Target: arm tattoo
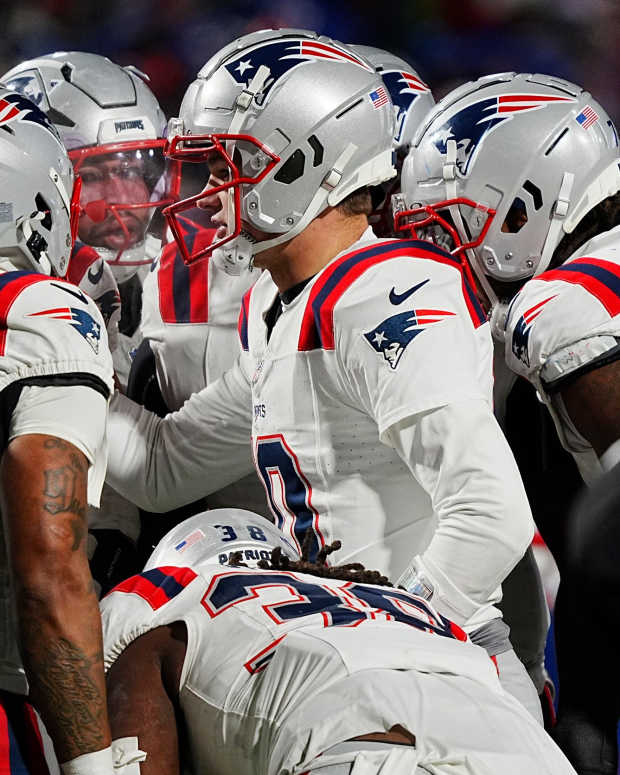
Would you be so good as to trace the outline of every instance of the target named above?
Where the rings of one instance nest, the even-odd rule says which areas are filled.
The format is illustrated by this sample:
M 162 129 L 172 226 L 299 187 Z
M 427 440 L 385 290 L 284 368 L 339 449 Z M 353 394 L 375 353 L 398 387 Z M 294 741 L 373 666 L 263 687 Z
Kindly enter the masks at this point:
M 106 746 L 103 730 L 106 723 L 106 700 L 93 678 L 93 674 L 102 667 L 103 655 L 100 651 L 90 656 L 65 638 L 60 637 L 52 641 L 45 640 L 41 648 L 29 648 L 24 655 L 24 662 L 28 665 L 31 684 L 31 697 L 36 705 L 39 697 L 46 697 L 45 706 L 54 708 L 54 719 L 45 721 L 54 725 L 54 732 L 60 732 L 65 738 L 72 739 L 77 751 L 97 750 Z M 31 644 L 42 641 L 31 632 L 27 637 Z
M 86 474 L 85 467 L 77 455 L 71 453 L 71 465 L 66 465 L 56 468 L 49 468 L 44 471 L 43 506 L 44 510 L 54 515 L 65 513 L 74 514 L 75 518 L 70 521 L 73 539 L 72 551 L 76 551 L 80 548 L 86 532 L 86 507 L 76 495 L 76 481 L 78 477 Z M 64 446 L 65 442 L 55 439 L 49 439 L 44 444 L 49 447 L 57 446 L 55 441 Z
M 59 449 L 68 449 L 68 443 L 59 438 L 55 437 L 48 437 L 44 442 L 44 447 L 50 449 L 56 448 Z

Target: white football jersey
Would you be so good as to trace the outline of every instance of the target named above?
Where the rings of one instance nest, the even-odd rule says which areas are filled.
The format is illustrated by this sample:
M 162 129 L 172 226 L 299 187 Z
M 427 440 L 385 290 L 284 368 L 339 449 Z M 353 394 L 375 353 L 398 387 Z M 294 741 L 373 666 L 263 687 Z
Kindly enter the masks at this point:
M 328 265 L 283 311 L 267 343 L 263 318 L 278 293 L 269 275 L 265 272 L 244 299 L 240 333 L 251 373 L 254 458 L 279 525 L 300 547 L 305 531 L 311 526 L 316 548 L 337 538 L 343 541 L 343 558 L 383 570 L 396 579 L 413 557 L 427 545 L 433 531 L 431 499 L 390 444 L 381 442 L 384 433 L 399 421 L 455 401 L 478 399 L 491 403 L 491 344 L 486 320 L 466 290 L 459 264 L 403 242 L 377 240 L 369 233 L 346 254 Z
M 283 310 L 268 340 L 264 316 L 279 294 L 269 274 L 264 272 L 244 298 L 239 324 L 243 352 L 236 366 L 184 404 L 181 410 L 160 420 L 120 396 L 113 400 L 108 434 L 115 451 L 109 467 L 110 484 L 151 510 L 170 508 L 224 486 L 245 461 L 245 439 L 251 434 L 254 459 L 277 524 L 299 547 L 309 527 L 312 553 L 337 538 L 343 542 L 341 561 L 358 561 L 397 580 L 416 555 L 423 554 L 426 570 L 437 582 L 435 600 L 439 608 L 439 592 L 455 606 L 441 610 L 471 630 L 500 615 L 493 605 L 500 597 L 499 584 L 522 555 L 533 535 L 533 525 L 517 467 L 492 413 L 492 345 L 489 327 L 460 261 L 435 248 L 416 241 L 377 240 L 369 229 L 356 244 L 327 264 Z
M 205 565 L 197 568 L 167 566 L 148 570 L 120 584 L 101 603 L 106 671 L 134 639 L 159 626 L 182 620 L 187 628 L 187 650 L 180 682 L 179 700 L 188 729 L 188 758 L 195 773 L 274 773 L 295 771 L 333 744 L 366 732 L 408 722 L 411 716 L 393 696 L 377 693 L 372 671 L 412 671 L 465 677 L 496 694 L 503 694 L 494 666 L 484 650 L 472 644 L 460 628 L 438 614 L 427 602 L 399 589 L 327 579 L 301 573 Z
M 115 372 L 123 390 L 126 389 L 134 356 L 143 339 L 143 334 L 141 325 L 137 325 L 133 333 L 127 334 L 119 331 L 118 338 L 118 343 L 113 352 L 113 357 Z M 142 265 L 137 267 L 135 273 L 130 277 L 135 277 L 142 285 L 149 273 L 150 265 Z M 149 240 L 146 244 L 151 245 L 151 252 L 147 253 L 147 257 L 153 258 L 157 255 L 156 248 L 160 243 L 152 238 L 152 244 Z M 141 301 L 143 297 L 143 287 L 141 290 Z
M 95 302 L 67 281 L 25 271 L 6 271 L 0 274 L 0 391 L 2 395 L 2 452 L 12 437 L 29 433 L 41 433 L 58 436 L 76 445 L 90 458 L 88 496 L 91 503 L 97 504 L 105 471 L 106 453 L 103 438 L 107 397 L 113 389 L 111 357 L 107 345 L 106 329 Z M 4 531 L 0 531 L 0 688 L 25 692 L 25 681 L 15 640 L 10 582 L 4 537 Z M 20 393 L 17 388 L 19 384 L 24 386 Z
M 209 258 L 186 266 L 175 242 L 165 246 L 158 261 L 154 263 L 144 282 L 141 328 L 144 338 L 148 339 L 155 359 L 157 379 L 166 406 L 172 411 L 178 410 L 189 397 L 217 379 L 234 364 L 241 351 L 237 327 L 242 298 L 259 276 L 259 271 L 247 272 L 237 277 L 228 275 Z M 269 515 L 263 488 L 253 473 L 206 497 L 209 508 L 234 506 Z M 193 232 L 194 240 L 207 244 L 213 239 L 213 230 L 198 228 L 187 219 L 182 219 L 184 230 Z
M 142 336 L 139 327 L 132 337 L 121 334 L 118 326 L 121 315 L 121 300 L 115 276 L 107 261 L 99 255 L 96 248 L 77 241 L 74 246 L 67 276 L 68 280 L 76 285 L 95 301 L 104 320 L 108 337 L 109 348 L 112 353 L 115 370 L 122 385 L 126 385 L 131 361 L 130 354 L 140 343 Z M 107 485 L 102 490 L 99 508 L 89 507 L 88 514 L 89 528 L 118 529 L 134 541 L 138 538 L 140 526 L 139 513 L 135 505 L 120 496 Z
M 120 297 L 116 281 L 110 267 L 94 248 L 81 242 L 76 242 L 73 249 L 66 279 L 76 285 L 95 301 L 104 320 L 108 336 L 109 349 L 113 352 L 117 348 L 119 334 L 118 325 L 120 318 Z
M 212 261 L 207 259 L 186 266 L 176 244 L 172 242 L 165 246 L 159 259 L 152 266 L 143 286 L 142 330 L 144 338 L 148 339 L 155 357 L 158 381 L 166 406 L 172 411 L 179 409 L 188 397 L 212 382 L 233 365 L 240 351 L 237 324 L 242 297 L 260 275 L 258 271 L 248 272 L 238 277 L 229 276 Z M 195 238 L 209 243 L 214 231 L 195 228 Z M 185 218 L 182 223 L 186 231 L 194 228 Z
M 620 343 L 620 226 L 593 238 L 558 268 L 545 272 L 526 283 L 511 304 L 506 324 L 505 355 L 509 368 L 530 380 L 551 412 L 562 444 L 574 457 L 585 481 L 589 483 L 602 472 L 598 458 L 591 446 L 579 433 L 570 420 L 558 395 L 553 392 L 553 385 L 590 362 L 612 355 Z

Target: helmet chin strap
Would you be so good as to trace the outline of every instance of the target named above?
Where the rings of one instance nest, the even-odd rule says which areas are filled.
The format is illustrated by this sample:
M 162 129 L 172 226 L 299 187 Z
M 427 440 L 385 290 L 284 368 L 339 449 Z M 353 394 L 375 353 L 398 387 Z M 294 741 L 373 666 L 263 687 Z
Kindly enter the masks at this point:
M 118 250 L 100 246 L 92 246 L 99 256 L 104 259 L 111 269 L 117 283 L 125 282 L 138 272 L 141 266 L 148 266 L 157 256 L 161 249 L 161 241 L 150 234 L 146 234 L 143 240 L 122 251 L 123 260 L 117 262 Z
M 216 249 L 212 254 L 219 265 L 231 275 L 240 275 L 245 268 L 252 271 L 254 264 L 254 256 L 268 249 L 288 241 L 305 229 L 308 224 L 325 208 L 329 192 L 321 186 L 314 195 L 303 216 L 290 230 L 271 239 L 257 242 L 248 238 L 242 232 L 221 249 L 222 257 Z
M 253 256 L 251 253 L 251 242 L 241 234 L 223 247 L 214 249 L 210 260 L 217 266 L 231 276 L 239 276 L 246 272 L 253 272 Z

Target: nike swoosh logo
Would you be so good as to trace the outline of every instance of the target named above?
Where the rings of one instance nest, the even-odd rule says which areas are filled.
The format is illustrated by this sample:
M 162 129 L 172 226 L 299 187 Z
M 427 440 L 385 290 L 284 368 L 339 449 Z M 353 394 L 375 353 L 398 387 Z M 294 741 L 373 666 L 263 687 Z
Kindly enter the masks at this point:
M 99 270 L 93 274 L 92 266 L 88 271 L 87 275 L 89 280 L 93 285 L 97 284 L 103 275 L 104 269 L 103 263 L 104 263 L 103 259 L 100 259 Z
M 82 293 L 76 289 L 74 290 L 66 286 L 61 285 L 54 283 L 50 283 L 55 287 L 68 293 L 79 300 L 83 303 L 88 305 L 88 300 L 86 296 Z
M 394 286 L 389 295 L 389 301 L 394 305 L 400 305 L 405 301 L 412 295 L 420 288 L 430 281 L 430 278 L 429 278 L 412 287 L 408 290 L 400 294 L 396 293 Z

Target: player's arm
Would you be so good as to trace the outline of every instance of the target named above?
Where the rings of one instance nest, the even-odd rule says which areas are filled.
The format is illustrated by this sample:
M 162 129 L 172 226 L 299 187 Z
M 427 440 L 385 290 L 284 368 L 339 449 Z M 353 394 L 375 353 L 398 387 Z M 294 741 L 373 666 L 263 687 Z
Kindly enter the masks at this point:
M 87 478 L 89 464 L 84 452 L 61 438 L 43 434 L 24 434 L 10 440 L 0 465 L 1 510 L 5 524 L 16 603 L 20 648 L 29 683 L 32 702 L 40 712 L 54 742 L 59 760 L 63 762 L 109 746 L 110 740 L 105 694 L 100 616 L 86 555 Z
M 620 341 L 617 334 L 618 318 L 610 315 L 597 298 L 594 290 L 577 285 L 545 280 L 546 274 L 527 282 L 511 304 L 506 323 L 506 360 L 510 368 L 530 381 L 561 418 L 565 413 L 578 433 L 591 445 L 599 459 L 620 436 L 620 392 L 617 387 L 620 376 Z M 564 445 L 572 452 L 571 442 L 558 425 L 558 431 Z
M 176 623 L 154 629 L 133 641 L 121 654 L 107 673 L 108 703 L 112 735 L 115 741 L 121 738 L 137 738 L 137 748 L 146 753 L 146 759 L 140 763 L 140 775 L 177 775 L 180 771 L 177 725 L 178 701 L 178 690 L 186 647 L 187 635 L 183 624 Z M 124 757 L 128 760 L 132 756 L 128 750 Z M 115 756 L 118 749 L 114 743 Z
M 610 446 L 620 438 L 620 359 L 597 368 L 583 373 L 560 389 L 559 393 L 569 416 L 578 431 L 592 446 L 597 455 L 601 457 Z
M 249 381 L 239 362 L 219 379 L 191 397 L 180 410 L 161 419 L 118 393 L 111 402 L 108 423 L 109 462 L 107 480 L 119 493 L 145 510 L 159 512 L 173 509 L 216 491 L 253 471 L 250 440 L 251 428 L 251 393 Z
M 534 527 L 528 502 L 514 458 L 487 402 L 482 400 L 466 400 L 452 403 L 404 420 L 391 427 L 386 436 L 431 498 L 438 524 L 429 546 L 413 563 L 415 571 L 428 580 L 434 588 L 433 599 L 441 611 L 463 625 L 482 607 L 487 605 L 490 596 L 522 556 L 533 537 Z
M 369 322 L 361 337 L 344 309 L 335 309 L 334 320 L 344 319 L 338 344 L 352 400 L 375 418 L 382 441 L 394 448 L 429 496 L 438 525 L 420 563 L 411 563 L 433 581 L 435 603 L 448 617 L 463 625 L 477 613 L 484 620 L 482 608 L 490 605 L 489 598 L 523 554 L 534 534 L 533 520 L 515 460 L 494 417 L 491 404 L 491 368 L 492 346 L 488 325 L 480 310 L 468 306 L 461 274 L 457 267 L 403 261 L 394 267 L 401 274 L 398 289 L 412 288 L 408 307 L 393 298 L 391 277 L 376 276 L 362 313 Z M 393 355 L 385 350 L 387 336 Z M 446 599 L 443 608 L 436 596 Z

